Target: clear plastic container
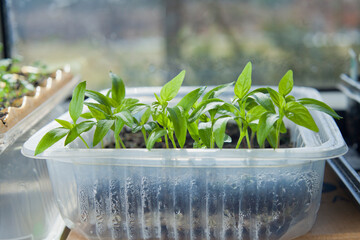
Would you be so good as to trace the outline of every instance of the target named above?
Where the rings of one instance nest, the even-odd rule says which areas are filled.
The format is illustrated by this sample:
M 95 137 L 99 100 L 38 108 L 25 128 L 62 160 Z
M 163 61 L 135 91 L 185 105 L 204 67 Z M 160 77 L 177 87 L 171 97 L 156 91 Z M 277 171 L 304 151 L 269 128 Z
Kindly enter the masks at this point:
M 288 240 L 304 234 L 312 228 L 320 203 L 325 159 L 342 155 L 347 151 L 347 147 L 334 121 L 328 116 L 314 111 L 313 116 L 319 127 L 319 134 L 287 122 L 295 148 L 271 149 L 222 149 L 173 149 L 169 150 L 159 149 L 148 150 L 144 149 L 83 149 L 81 141 L 76 141 L 68 147 L 63 147 L 63 142 L 59 142 L 38 157 L 47 160 L 50 176 L 59 208 L 66 225 L 89 239 L 284 239 Z M 48 131 L 57 126 L 54 121 L 29 139 L 24 145 L 22 151 L 27 157 L 33 157 L 35 148 L 41 137 Z M 316 90 L 309 88 L 295 88 L 293 94 L 297 97 L 306 97 L 321 98 Z M 149 93 L 160 89 L 142 89 L 128 90 L 128 96 L 150 97 Z M 92 132 L 83 135 L 91 143 Z M 193 88 L 183 88 L 181 96 Z M 66 113 L 61 118 L 70 119 Z M 233 93 L 227 92 L 227 96 L 231 97 Z
M 58 105 L 62 101 L 71 93 L 72 89 L 79 79 L 75 78 L 67 83 L 40 106 L 24 118 L 4 134 L 0 134 L 0 231 L 0 240 L 42 240 L 46 239 L 50 240 L 59 239 L 64 227 L 64 223 L 61 218 L 54 199 L 52 188 L 47 166 L 45 160 L 34 159 L 25 157 L 21 153 L 21 148 L 25 141 L 30 137 L 38 130 L 57 116 L 66 111 L 67 106 Z

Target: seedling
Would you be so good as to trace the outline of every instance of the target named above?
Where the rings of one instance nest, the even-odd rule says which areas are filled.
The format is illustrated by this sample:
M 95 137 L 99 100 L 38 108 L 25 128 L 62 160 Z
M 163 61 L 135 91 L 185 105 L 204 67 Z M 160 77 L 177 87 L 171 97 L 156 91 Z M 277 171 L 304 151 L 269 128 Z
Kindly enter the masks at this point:
M 112 87 L 106 95 L 92 90 L 86 90 L 86 83 L 82 82 L 75 89 L 69 107 L 69 111 L 72 122 L 56 119 L 61 126 L 50 131 L 41 139 L 35 151 L 35 156 L 66 136 L 65 145 L 69 144 L 78 137 L 83 141 L 85 146 L 90 147 L 80 135 L 90 130 L 95 126 L 92 147 L 99 144 L 103 145 L 103 139 L 111 129 L 114 135 L 115 148 L 125 148 L 125 144 L 120 137 L 120 133 L 126 124 L 134 132 L 141 131 L 147 148 L 151 150 L 156 142 L 164 140 L 166 148 L 170 147 L 169 140 L 174 148 L 179 147 L 184 148 L 188 132 L 194 141 L 193 148 L 222 148 L 225 142 L 229 142 L 233 140 L 225 133 L 228 121 L 235 121 L 239 129 L 240 135 L 235 148 L 239 148 L 244 137 L 248 148 L 253 147 L 252 140 L 256 137 L 259 146 L 264 148 L 266 139 L 273 148 L 279 148 L 280 134 L 287 131 L 283 121 L 285 117 L 296 124 L 316 132 L 320 130 L 308 110 L 315 110 L 323 112 L 337 119 L 342 118 L 324 102 L 309 98 L 296 99 L 290 94 L 293 88 L 293 73 L 290 69 L 284 76 L 279 83 L 277 91 L 268 87 L 251 90 L 251 84 L 252 66 L 250 61 L 245 67 L 235 83 L 231 83 L 218 86 L 204 94 L 206 87 L 200 87 L 186 94 L 174 107 L 171 101 L 177 96 L 185 76 L 184 70 L 161 88 L 160 94 L 154 93 L 156 100 L 150 106 L 142 103 L 137 99 L 125 98 L 125 86 L 123 80 L 111 72 Z M 235 98 L 230 102 L 224 101 L 219 95 L 233 86 Z M 82 113 L 84 104 L 90 111 Z M 85 95 L 93 100 L 84 102 Z
M 194 147 L 199 148 L 214 148 L 216 144 L 221 149 L 224 143 L 231 141 L 230 137 L 225 134 L 226 124 L 232 117 L 225 110 L 223 107 L 225 103 L 222 99 L 218 98 L 227 88 L 233 85 L 233 83 L 229 83 L 215 87 L 203 96 L 202 101 L 194 106 L 194 110 L 189 117 L 188 121 L 192 126 L 191 130 L 189 129 L 191 135 L 195 142 Z
M 290 95 L 293 88 L 293 73 L 290 69 L 284 76 L 279 83 L 277 92 L 271 88 L 266 88 L 270 97 L 271 97 L 272 103 L 267 101 L 260 100 L 260 98 L 255 99 L 260 105 L 266 109 L 266 112 L 260 117 L 257 132 L 257 139 L 260 146 L 263 146 L 266 138 L 273 148 L 279 147 L 280 133 L 285 133 L 286 129 L 283 120 L 285 117 L 296 124 L 304 127 L 316 132 L 320 131 L 319 130 L 314 120 L 309 111 L 310 110 L 315 110 L 323 112 L 337 119 L 341 118 L 334 110 L 324 103 L 315 99 L 308 98 L 304 98 L 296 100 L 294 96 Z M 272 102 L 277 108 L 277 111 L 273 108 Z
M 166 148 L 169 148 L 168 137 L 176 149 L 176 143 L 174 137 L 174 131 L 178 143 L 181 149 L 185 144 L 188 125 L 189 112 L 195 103 L 205 90 L 205 87 L 196 89 L 189 93 L 181 99 L 177 105 L 173 107 L 169 107 L 169 102 L 176 97 L 185 76 L 185 71 L 182 71 L 174 78 L 163 86 L 160 92 L 160 97 L 155 93 L 156 100 L 151 107 L 151 114 L 153 118 L 157 123 L 157 127 L 153 129 L 146 144 L 147 148 L 151 149 L 159 138 L 164 137 Z

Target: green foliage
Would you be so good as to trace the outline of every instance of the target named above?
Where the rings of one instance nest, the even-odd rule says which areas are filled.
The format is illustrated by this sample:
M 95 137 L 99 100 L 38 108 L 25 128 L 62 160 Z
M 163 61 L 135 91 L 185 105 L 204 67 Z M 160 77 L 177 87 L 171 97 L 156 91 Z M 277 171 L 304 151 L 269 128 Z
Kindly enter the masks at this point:
M 279 117 L 278 115 L 270 112 L 268 112 L 264 114 L 263 113 L 259 120 L 258 128 L 257 133 L 257 139 L 259 146 L 263 147 L 265 140 L 268 136 L 273 127 L 277 120 L 278 122 Z
M 86 83 L 82 82 L 75 89 L 68 109 L 73 122 L 57 119 L 55 120 L 62 126 L 48 132 L 41 140 L 36 149 L 36 154 L 41 153 L 56 142 L 66 136 L 65 146 L 79 137 L 84 143 L 87 148 L 89 146 L 80 135 L 95 127 L 92 146 L 98 145 L 109 132 L 113 131 L 114 139 L 116 148 L 126 148 L 120 136 L 121 131 L 126 125 L 134 132 L 142 132 L 147 149 L 152 149 L 156 142 L 164 141 L 166 148 L 170 148 L 169 139 L 174 148 L 178 147 L 184 148 L 188 133 L 194 141 L 193 148 L 223 148 L 224 143 L 233 141 L 226 133 L 227 124 L 231 121 L 236 123 L 241 134 L 235 148 L 240 148 L 241 143 L 245 138 L 248 149 L 254 147 L 252 139 L 256 136 L 257 142 L 260 147 L 264 147 L 266 141 L 274 148 L 279 147 L 280 134 L 287 131 L 283 120 L 286 118 L 298 125 L 316 132 L 319 130 L 309 110 L 321 111 L 337 119 L 341 118 L 337 113 L 324 103 L 315 99 L 307 98 L 297 99 L 290 94 L 293 88 L 293 71 L 288 71 L 280 81 L 278 85 L 278 91 L 271 88 L 258 88 L 251 91 L 252 66 L 249 61 L 235 83 L 230 83 L 217 86 L 205 93 L 206 87 L 200 87 L 188 93 L 175 104 L 171 102 L 178 94 L 185 76 L 184 70 L 162 87 L 159 94 L 154 93 L 156 100 L 150 105 L 140 103 L 138 99 L 125 98 L 125 86 L 123 80 L 115 74 L 110 72 L 112 86 L 106 95 L 92 90 L 86 90 Z M 221 99 L 221 94 L 232 86 L 235 97 L 231 102 Z M 84 102 L 84 96 L 90 97 L 91 101 Z M 89 111 L 83 113 L 83 106 L 87 107 Z
M 61 127 L 59 127 L 51 130 L 45 134 L 38 144 L 35 150 L 35 155 L 37 155 L 41 153 L 67 135 L 69 131 L 68 129 Z
M 119 104 L 120 104 L 125 97 L 125 86 L 123 80 L 115 74 L 114 75 L 111 71 L 110 73 L 110 77 L 112 80 L 111 94 L 113 99 Z
M 313 131 L 318 132 L 319 130 L 315 122 L 307 108 L 301 104 L 302 103 L 292 101 L 292 102 L 287 103 L 285 109 L 285 114 L 288 119 L 299 125 L 307 128 Z
M 170 81 L 163 86 L 160 92 L 161 101 L 160 103 L 168 102 L 169 101 L 173 99 L 177 94 L 180 89 L 181 86 L 185 76 L 185 71 L 182 71 L 175 77 Z
M 80 116 L 82 112 L 83 108 L 84 99 L 86 86 L 86 81 L 82 82 L 76 86 L 73 92 L 72 98 L 69 105 L 69 113 L 74 123 L 76 123 L 77 120 Z
M 32 96 L 35 92 L 35 88 L 39 85 L 50 76 L 46 69 L 47 67 L 43 65 L 36 63 L 32 66 L 23 66 L 19 65 L 20 61 L 19 59 L 14 58 L 10 59 L 1 59 L 0 62 L 0 110 L 13 106 L 17 107 L 19 106 L 16 100 L 21 98 L 25 96 Z
M 244 97 L 249 91 L 251 87 L 251 82 L 252 82 L 251 78 L 252 70 L 252 66 L 251 62 L 247 63 L 247 64 L 238 78 L 236 83 L 235 86 L 234 92 L 235 94 L 239 99 L 243 99 Z
M 310 110 L 316 110 L 324 112 L 329 115 L 336 119 L 341 119 L 342 117 L 337 114 L 333 109 L 323 102 L 319 101 L 315 99 L 307 98 L 301 98 L 303 99 L 299 99 L 298 102 Z
M 166 136 L 167 132 L 166 130 L 159 128 L 157 128 L 153 130 L 150 135 L 147 142 L 147 149 L 151 150 L 158 139 L 159 139 L 164 136 Z
M 75 124 L 69 131 L 65 140 L 65 146 L 72 142 L 73 141 L 83 133 L 89 131 L 95 124 L 95 122 L 89 121 L 86 121 L 82 122 L 78 123 L 80 124 Z M 88 147 L 86 143 L 85 145 Z
M 176 106 L 173 108 L 168 108 L 169 113 L 171 122 L 172 122 L 175 132 L 175 137 L 176 135 L 179 144 L 182 149 L 185 144 L 187 131 L 187 123 L 186 114 L 185 110 L 181 107 L 180 106 Z
M 278 90 L 281 95 L 285 96 L 289 94 L 292 91 L 293 87 L 293 73 L 290 69 L 284 76 L 279 83 Z
M 226 116 L 223 117 L 219 117 L 215 122 L 213 128 L 216 145 L 220 148 L 222 148 L 225 140 L 226 140 L 227 137 L 225 133 L 227 122 L 233 118 Z
M 94 134 L 93 142 L 93 146 L 95 146 L 101 142 L 101 141 L 105 136 L 114 124 L 115 122 L 115 120 L 101 119 L 103 120 L 99 120 L 96 126 L 96 128 Z

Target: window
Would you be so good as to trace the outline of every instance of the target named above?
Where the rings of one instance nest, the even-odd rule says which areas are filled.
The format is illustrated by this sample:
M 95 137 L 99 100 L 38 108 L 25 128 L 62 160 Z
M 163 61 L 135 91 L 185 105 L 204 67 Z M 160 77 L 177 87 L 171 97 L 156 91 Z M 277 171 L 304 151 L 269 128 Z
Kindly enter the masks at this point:
M 196 0 L 135 0 L 131 1 L 119 0 L 54 0 L 50 1 L 32 0 L 8 1 L 13 32 L 13 53 L 20 55 L 29 63 L 40 60 L 54 66 L 63 65 L 68 62 L 74 71 L 80 73 L 93 89 L 108 87 L 107 73 L 111 70 L 121 76 L 126 82 L 127 86 L 140 86 L 161 85 L 182 69 L 187 70 L 185 85 L 210 85 L 230 82 L 235 80 L 248 60 L 253 61 L 254 71 L 253 78 L 254 84 L 276 84 L 288 69 L 293 69 L 296 84 L 324 88 L 332 88 L 337 85 L 339 74 L 348 70 L 348 49 L 353 47 L 356 52 L 360 52 L 360 0 L 301 0 Z

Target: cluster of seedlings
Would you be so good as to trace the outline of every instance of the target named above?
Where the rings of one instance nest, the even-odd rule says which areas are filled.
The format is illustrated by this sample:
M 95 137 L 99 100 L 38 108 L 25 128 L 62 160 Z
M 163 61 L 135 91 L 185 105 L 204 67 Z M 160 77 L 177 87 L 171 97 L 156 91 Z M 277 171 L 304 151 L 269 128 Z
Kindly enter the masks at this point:
M 5 119 L 8 113 L 8 107 L 20 107 L 22 104 L 22 98 L 25 96 L 32 96 L 35 94 L 35 90 L 37 86 L 41 86 L 47 82 L 45 81 L 50 75 L 47 71 L 46 66 L 38 63 L 33 66 L 20 66 L 18 59 L 2 59 L 0 62 L 0 119 L 3 124 L 5 124 Z
M 127 148 L 120 134 L 125 127 L 129 129 L 134 133 L 138 132 L 142 134 L 144 145 L 149 151 L 157 143 L 162 141 L 165 148 L 183 148 L 190 136 L 193 148 L 223 148 L 224 143 L 234 141 L 227 133 L 226 129 L 229 122 L 236 123 L 239 134 L 234 148 L 240 148 L 242 141 L 247 148 L 257 147 L 265 147 L 265 141 L 273 148 L 279 147 L 280 141 L 280 135 L 287 132 L 284 122 L 285 117 L 296 124 L 317 132 L 319 130 L 309 110 L 316 110 L 321 111 L 337 119 L 341 118 L 337 113 L 324 103 L 315 99 L 307 98 L 296 99 L 291 93 L 294 84 L 293 79 L 293 73 L 290 69 L 281 79 L 276 90 L 269 87 L 263 87 L 251 90 L 252 63 L 248 62 L 236 82 L 220 85 L 208 91 L 206 87 L 200 87 L 188 93 L 174 105 L 169 103 L 177 96 L 185 76 L 184 70 L 162 87 L 160 93 L 154 93 L 156 100 L 150 105 L 142 103 L 137 99 L 131 98 L 125 98 L 125 86 L 123 80 L 113 73 L 109 73 L 113 85 L 106 94 L 86 89 L 86 82 L 81 82 L 74 90 L 69 109 L 72 122 L 56 119 L 61 126 L 50 131 L 40 140 L 36 149 L 36 155 L 41 153 L 65 136 L 65 146 L 77 138 L 81 139 L 88 149 L 90 145 L 82 138 L 81 134 L 88 131 L 95 127 L 92 146 L 103 145 L 103 140 L 109 131 L 113 131 L 115 148 Z M 234 97 L 230 103 L 220 98 L 221 93 L 228 90 L 233 87 Z M 85 96 L 95 101 L 84 101 Z M 84 104 L 90 111 L 83 112 Z

